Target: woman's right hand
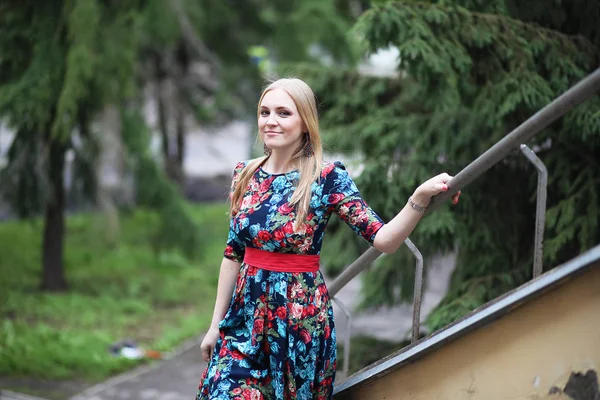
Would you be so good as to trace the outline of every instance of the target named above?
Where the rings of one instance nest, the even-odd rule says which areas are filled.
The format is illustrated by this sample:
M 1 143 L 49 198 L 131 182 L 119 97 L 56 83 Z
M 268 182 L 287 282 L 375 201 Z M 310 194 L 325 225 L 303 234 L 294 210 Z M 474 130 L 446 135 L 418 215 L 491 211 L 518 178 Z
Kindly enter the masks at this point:
M 212 357 L 215 345 L 219 336 L 219 328 L 210 328 L 207 332 L 201 344 L 201 351 L 203 359 L 208 363 Z

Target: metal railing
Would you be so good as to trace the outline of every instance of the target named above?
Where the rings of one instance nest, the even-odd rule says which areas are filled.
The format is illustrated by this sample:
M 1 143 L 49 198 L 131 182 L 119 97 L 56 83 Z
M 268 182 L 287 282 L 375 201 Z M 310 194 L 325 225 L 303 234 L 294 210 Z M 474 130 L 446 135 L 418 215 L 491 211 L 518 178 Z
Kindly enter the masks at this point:
M 543 237 L 545 221 L 547 170 L 539 158 L 524 143 L 576 106 L 600 91 L 600 67 L 524 122 L 459 172 L 448 183 L 448 190 L 433 197 L 425 215 L 429 214 L 441 204 L 484 173 L 516 149 L 520 149 L 523 153 L 538 169 L 538 176 L 535 241 L 533 269 L 533 278 L 538 277 L 542 271 Z M 361 272 L 370 266 L 382 253 L 371 247 L 341 273 L 332 283 L 329 287 L 330 296 L 339 304 L 342 302 L 334 296 L 345 286 Z M 421 254 L 413 243 L 407 238 L 405 243 L 413 253 L 417 260 L 415 279 L 414 302 L 412 329 L 412 343 L 419 339 L 420 309 L 422 293 L 423 261 Z M 348 371 L 350 348 L 350 336 L 348 332 L 344 349 L 344 366 L 342 372 L 346 378 Z M 349 327 L 351 321 L 348 309 L 343 305 Z

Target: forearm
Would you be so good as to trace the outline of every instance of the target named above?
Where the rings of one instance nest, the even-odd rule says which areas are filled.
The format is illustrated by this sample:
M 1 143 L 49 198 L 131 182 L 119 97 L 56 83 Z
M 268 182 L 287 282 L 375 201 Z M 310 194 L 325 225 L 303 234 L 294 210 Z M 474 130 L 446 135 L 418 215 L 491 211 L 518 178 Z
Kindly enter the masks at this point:
M 226 258 L 223 258 L 220 269 L 218 284 L 217 293 L 211 327 L 217 329 L 220 322 L 223 318 L 228 309 L 239 272 L 241 264 Z
M 387 224 L 380 228 L 376 235 L 373 245 L 378 250 L 384 253 L 394 253 L 402 244 L 414 229 L 424 214 L 415 209 L 407 202 L 404 208 Z M 432 197 L 449 189 L 448 182 L 453 178 L 445 172 L 429 179 L 418 187 L 411 197 L 414 202 L 423 207 L 428 207 Z M 460 194 L 460 189 L 452 197 L 453 204 L 457 204 Z
M 376 249 L 386 254 L 394 253 L 403 243 L 412 232 L 421 219 L 423 214 L 412 208 L 407 202 L 403 209 L 389 222 L 379 229 L 377 233 L 373 244 Z M 413 198 L 414 201 L 421 205 L 425 206 L 430 202 L 426 200 Z

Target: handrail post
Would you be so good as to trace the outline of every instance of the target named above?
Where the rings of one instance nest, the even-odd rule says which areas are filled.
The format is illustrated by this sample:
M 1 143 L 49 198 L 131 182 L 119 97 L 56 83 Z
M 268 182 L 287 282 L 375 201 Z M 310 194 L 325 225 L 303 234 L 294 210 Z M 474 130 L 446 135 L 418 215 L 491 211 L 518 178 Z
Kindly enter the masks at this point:
M 406 238 L 405 243 L 413 254 L 416 260 L 415 275 L 414 290 L 413 299 L 414 297 L 412 330 L 412 343 L 416 342 L 419 338 L 420 330 L 420 317 L 422 294 L 423 266 L 423 258 L 421 253 L 409 238 Z
M 535 166 L 538 171 L 537 196 L 536 209 L 536 225 L 534 250 L 533 279 L 541 275 L 543 267 L 543 240 L 545 225 L 545 219 L 547 192 L 547 178 L 548 174 L 547 169 L 541 159 L 525 144 L 521 144 L 520 149 L 529 161 Z
M 351 336 L 351 314 L 349 310 L 342 301 L 334 297 L 332 300 L 337 304 L 345 315 L 347 320 L 347 326 L 346 333 L 344 337 L 344 361 L 342 371 L 344 378 L 348 377 L 349 368 L 350 350 L 351 342 L 350 344 Z

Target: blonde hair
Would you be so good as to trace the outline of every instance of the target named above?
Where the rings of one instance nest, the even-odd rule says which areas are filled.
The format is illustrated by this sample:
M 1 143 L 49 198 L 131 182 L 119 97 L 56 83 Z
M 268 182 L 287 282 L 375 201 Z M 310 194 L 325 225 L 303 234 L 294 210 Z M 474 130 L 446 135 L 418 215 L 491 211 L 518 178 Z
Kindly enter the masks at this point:
M 323 154 L 315 96 L 311 88 L 302 80 L 295 78 L 283 78 L 270 83 L 263 91 L 258 103 L 257 118 L 260 113 L 260 107 L 265 94 L 274 89 L 282 89 L 293 99 L 301 118 L 308 131 L 308 135 L 303 135 L 303 139 L 290 160 L 290 164 L 294 165 L 299 172 L 300 177 L 289 204 L 295 206 L 296 216 L 295 230 L 304 223 L 308 214 L 312 192 L 312 183 L 319 179 L 323 165 Z M 230 214 L 235 215 L 239 210 L 242 199 L 247 190 L 250 179 L 269 157 L 268 155 L 253 160 L 245 167 L 238 177 L 231 197 Z M 311 143 L 313 154 L 308 158 L 304 153 L 304 149 L 308 141 Z M 263 137 L 259 133 L 259 138 L 264 144 Z

